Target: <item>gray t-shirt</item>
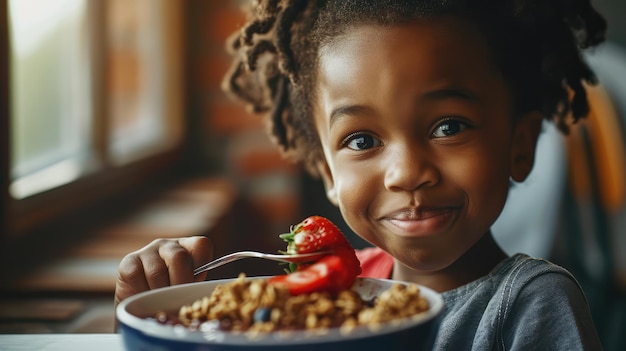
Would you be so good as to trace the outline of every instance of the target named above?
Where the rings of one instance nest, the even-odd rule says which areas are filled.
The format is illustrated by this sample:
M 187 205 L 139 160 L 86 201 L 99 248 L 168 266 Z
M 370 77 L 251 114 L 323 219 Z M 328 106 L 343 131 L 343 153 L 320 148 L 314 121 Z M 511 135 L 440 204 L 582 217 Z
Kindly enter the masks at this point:
M 434 350 L 600 350 L 602 347 L 594 326 L 586 299 L 580 286 L 572 275 L 566 270 L 545 260 L 537 259 L 521 254 L 517 254 L 501 262 L 490 274 L 468 284 L 442 294 L 445 304 L 444 310 L 439 317 L 440 324 L 432 346 Z

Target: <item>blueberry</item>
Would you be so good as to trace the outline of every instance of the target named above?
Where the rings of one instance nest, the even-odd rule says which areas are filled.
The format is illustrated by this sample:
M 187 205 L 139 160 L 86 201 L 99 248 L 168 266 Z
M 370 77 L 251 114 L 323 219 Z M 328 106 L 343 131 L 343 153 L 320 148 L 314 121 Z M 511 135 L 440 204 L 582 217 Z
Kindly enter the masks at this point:
M 253 318 L 255 322 L 268 322 L 270 319 L 271 313 L 271 309 L 263 307 L 258 307 L 260 308 L 257 308 L 254 314 Z

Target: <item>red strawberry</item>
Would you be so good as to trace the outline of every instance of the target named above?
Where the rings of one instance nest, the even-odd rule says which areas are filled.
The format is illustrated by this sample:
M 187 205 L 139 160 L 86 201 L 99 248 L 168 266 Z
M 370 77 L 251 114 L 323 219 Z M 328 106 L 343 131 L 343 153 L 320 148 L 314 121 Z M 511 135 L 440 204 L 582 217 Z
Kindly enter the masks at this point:
M 279 235 L 282 239 L 288 242 L 287 253 L 291 254 L 300 253 L 306 253 L 322 251 L 334 248 L 340 246 L 350 246 L 350 244 L 338 227 L 328 219 L 320 216 L 311 216 L 306 219 L 292 228 L 290 233 Z
M 288 244 L 287 253 L 305 253 L 329 250 L 334 252 L 309 265 L 300 265 L 296 271 L 287 275 L 279 276 L 270 279 L 270 284 L 284 284 L 289 288 L 290 293 L 294 295 L 316 291 L 323 291 L 336 292 L 350 288 L 361 271 L 360 264 L 351 245 L 341 232 L 332 222 L 325 218 L 313 215 L 291 229 L 291 233 L 280 235 Z

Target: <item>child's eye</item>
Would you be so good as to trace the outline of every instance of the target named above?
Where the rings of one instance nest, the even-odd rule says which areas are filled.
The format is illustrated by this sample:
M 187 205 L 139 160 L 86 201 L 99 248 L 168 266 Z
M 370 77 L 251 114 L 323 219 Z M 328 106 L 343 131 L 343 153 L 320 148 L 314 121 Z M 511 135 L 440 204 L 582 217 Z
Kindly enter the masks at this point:
M 440 138 L 454 135 L 466 129 L 468 126 L 467 124 L 458 120 L 452 119 L 447 119 L 438 125 L 432 134 L 432 137 L 436 138 Z
M 382 144 L 380 140 L 368 134 L 358 133 L 354 133 L 347 137 L 342 144 L 346 147 L 350 149 L 359 151 L 360 150 L 365 150 L 380 146 Z

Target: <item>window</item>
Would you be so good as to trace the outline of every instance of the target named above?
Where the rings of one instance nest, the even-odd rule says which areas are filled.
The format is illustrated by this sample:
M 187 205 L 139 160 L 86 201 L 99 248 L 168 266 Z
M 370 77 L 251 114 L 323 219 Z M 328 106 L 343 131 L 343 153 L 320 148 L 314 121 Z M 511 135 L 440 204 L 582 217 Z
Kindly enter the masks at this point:
M 162 0 L 8 0 L 9 74 L 10 109 L 9 124 L 9 191 L 14 232 L 22 232 L 49 219 L 85 205 L 87 201 L 103 198 L 130 185 L 119 179 L 134 179 L 135 184 L 151 176 L 151 172 L 171 167 L 182 141 L 183 125 L 182 91 L 182 1 Z M 67 194 L 86 191 L 79 202 L 69 203 Z
M 89 43 L 87 35 L 87 0 L 56 1 L 34 0 L 9 0 L 11 54 L 11 125 L 11 179 L 10 194 L 18 200 L 72 181 L 89 168 L 88 162 L 93 159 L 90 135 L 93 117 L 90 89 L 92 64 L 89 59 Z

